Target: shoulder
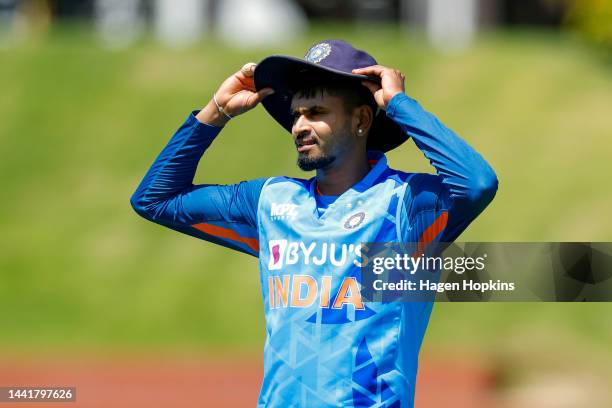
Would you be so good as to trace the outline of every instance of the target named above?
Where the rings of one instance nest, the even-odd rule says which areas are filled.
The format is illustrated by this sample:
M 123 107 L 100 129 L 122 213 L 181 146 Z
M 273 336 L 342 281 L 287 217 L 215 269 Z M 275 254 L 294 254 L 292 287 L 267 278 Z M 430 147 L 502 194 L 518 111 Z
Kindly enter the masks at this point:
M 286 176 L 274 176 L 276 177 L 271 177 L 266 180 L 264 187 L 282 183 L 287 183 L 302 187 L 308 189 L 310 183 L 312 179 L 308 179 L 294 178 Z

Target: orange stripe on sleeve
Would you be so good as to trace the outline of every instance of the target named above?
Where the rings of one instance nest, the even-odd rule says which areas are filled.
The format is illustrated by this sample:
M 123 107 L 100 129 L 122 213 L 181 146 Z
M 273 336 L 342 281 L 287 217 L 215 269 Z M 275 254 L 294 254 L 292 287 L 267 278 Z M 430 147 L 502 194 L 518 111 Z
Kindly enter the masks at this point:
M 424 251 L 427 245 L 432 242 L 441 231 L 446 227 L 448 219 L 448 212 L 444 211 L 441 215 L 437 217 L 429 227 L 424 231 L 419 239 L 416 252 L 413 256 L 420 256 Z
M 233 229 L 225 228 L 206 223 L 198 223 L 191 226 L 205 233 L 221 238 L 229 239 L 241 242 L 245 244 L 249 247 L 256 252 L 259 252 L 259 243 L 257 238 L 251 238 L 243 237 L 237 234 Z

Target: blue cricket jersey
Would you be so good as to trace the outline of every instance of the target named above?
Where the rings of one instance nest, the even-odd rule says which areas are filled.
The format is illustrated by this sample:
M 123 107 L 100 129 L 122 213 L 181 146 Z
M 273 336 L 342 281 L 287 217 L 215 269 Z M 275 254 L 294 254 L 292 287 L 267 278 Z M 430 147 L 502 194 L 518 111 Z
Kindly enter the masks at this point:
M 372 168 L 364 178 L 338 197 L 317 195 L 316 178 L 307 180 L 285 177 L 274 177 L 241 182 L 233 185 L 192 185 L 197 163 L 221 129 L 199 123 L 192 113 L 158 157 L 132 197 L 132 206 L 143 217 L 176 230 L 259 257 L 267 336 L 264 351 L 264 377 L 258 403 L 262 407 L 413 407 L 419 351 L 433 306 L 432 302 L 390 303 L 362 302 L 359 290 L 362 242 L 452 242 L 491 201 L 497 189 L 497 179 L 492 169 L 476 151 L 408 96 L 399 93 L 389 103 L 386 114 L 407 132 L 436 169 L 438 174 L 408 173 L 389 168 L 385 155 L 379 152 L 368 152 Z

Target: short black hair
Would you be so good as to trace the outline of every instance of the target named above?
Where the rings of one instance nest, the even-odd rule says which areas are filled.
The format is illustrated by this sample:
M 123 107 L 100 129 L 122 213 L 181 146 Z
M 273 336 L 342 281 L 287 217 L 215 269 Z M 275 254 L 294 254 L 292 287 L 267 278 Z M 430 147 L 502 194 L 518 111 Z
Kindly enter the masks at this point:
M 363 105 L 370 106 L 374 116 L 377 111 L 377 105 L 370 90 L 361 84 L 360 80 L 346 77 L 313 73 L 302 73 L 299 75 L 294 75 L 288 82 L 288 91 L 292 97 L 296 96 L 310 98 L 325 94 L 340 97 L 343 101 L 346 112 L 349 113 L 356 108 Z

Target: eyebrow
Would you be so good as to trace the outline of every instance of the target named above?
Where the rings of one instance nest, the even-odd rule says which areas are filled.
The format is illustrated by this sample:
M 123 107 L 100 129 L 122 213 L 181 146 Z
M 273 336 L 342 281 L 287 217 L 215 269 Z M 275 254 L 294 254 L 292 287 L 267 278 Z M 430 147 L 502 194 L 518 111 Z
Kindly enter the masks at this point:
M 319 105 L 314 105 L 310 107 L 302 107 L 292 108 L 291 110 L 291 114 L 293 115 L 299 113 L 303 114 L 306 113 L 308 114 L 326 112 L 328 109 L 323 106 Z

